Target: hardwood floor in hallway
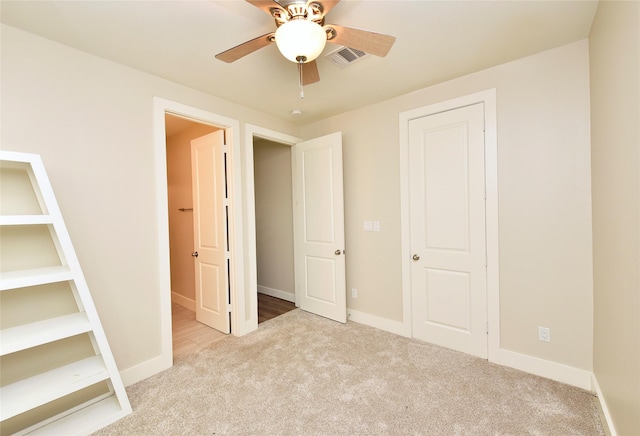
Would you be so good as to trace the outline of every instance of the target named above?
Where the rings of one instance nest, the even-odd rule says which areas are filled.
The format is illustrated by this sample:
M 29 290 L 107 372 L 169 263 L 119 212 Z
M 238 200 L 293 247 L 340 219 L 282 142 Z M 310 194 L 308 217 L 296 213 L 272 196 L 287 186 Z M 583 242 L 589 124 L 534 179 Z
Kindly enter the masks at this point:
M 261 323 L 295 309 L 295 304 L 291 302 L 264 294 L 258 292 L 258 323 Z
M 227 335 L 196 321 L 194 312 L 176 303 L 172 303 L 172 312 L 173 350 L 174 358 L 203 348 L 227 336 Z
M 203 348 L 227 336 L 220 332 L 196 321 L 194 312 L 176 303 L 172 303 L 172 325 L 173 353 L 174 357 L 184 355 Z M 295 305 L 291 302 L 259 293 L 258 296 L 258 322 L 261 323 L 294 309 Z

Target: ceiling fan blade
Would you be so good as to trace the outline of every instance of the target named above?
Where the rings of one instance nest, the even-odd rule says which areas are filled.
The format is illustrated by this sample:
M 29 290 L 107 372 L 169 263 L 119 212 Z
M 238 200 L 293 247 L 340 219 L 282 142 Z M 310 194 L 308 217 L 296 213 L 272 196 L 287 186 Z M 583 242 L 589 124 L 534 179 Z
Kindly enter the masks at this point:
M 307 0 L 306 7 L 308 8 L 311 3 L 317 3 L 321 5 L 322 11 L 322 17 L 326 16 L 326 15 L 334 6 L 340 2 L 340 0 Z
M 336 25 L 330 24 L 324 26 L 324 30 L 328 30 L 328 42 L 342 45 L 371 54 L 382 57 L 386 56 L 396 40 L 394 36 L 363 30 Z
M 271 16 L 273 16 L 272 9 L 278 9 L 282 10 L 285 14 L 285 16 L 288 14 L 287 11 L 274 0 L 244 0 L 247 2 L 257 7 L 265 12 Z
M 220 53 L 215 56 L 218 59 L 228 63 L 233 62 L 270 44 L 273 43 L 275 34 L 273 33 L 269 33 L 253 39 Z
M 302 63 L 302 85 L 308 85 L 314 83 L 319 82 L 320 79 L 317 64 L 315 60 L 307 63 Z

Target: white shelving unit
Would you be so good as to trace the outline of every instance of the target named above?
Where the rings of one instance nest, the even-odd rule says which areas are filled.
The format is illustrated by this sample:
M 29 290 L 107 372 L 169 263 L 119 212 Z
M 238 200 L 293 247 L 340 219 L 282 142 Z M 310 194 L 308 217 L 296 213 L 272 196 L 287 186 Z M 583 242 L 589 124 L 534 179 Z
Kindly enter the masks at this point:
M 2 236 L 0 284 L 2 317 L 10 319 L 0 325 L 0 356 L 2 368 L 2 385 L 0 389 L 0 422 L 2 434 L 86 434 L 101 428 L 129 414 L 131 407 L 101 324 L 44 167 L 39 155 L 0 151 L 0 178 L 3 186 L 0 201 L 0 229 Z M 66 305 L 52 300 L 68 294 L 66 300 L 73 302 Z

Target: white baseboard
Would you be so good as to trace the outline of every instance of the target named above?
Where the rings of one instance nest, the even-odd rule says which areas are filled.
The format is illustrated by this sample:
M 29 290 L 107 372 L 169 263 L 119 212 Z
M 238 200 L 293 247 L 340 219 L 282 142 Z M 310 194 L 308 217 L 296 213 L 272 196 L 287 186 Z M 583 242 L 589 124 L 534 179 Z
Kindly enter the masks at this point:
M 257 292 L 287 301 L 295 303 L 295 294 L 288 292 L 259 285 L 257 285 Z
M 405 324 L 399 321 L 391 320 L 351 309 L 347 309 L 348 316 L 348 320 L 351 321 L 369 326 L 405 337 L 411 337 L 411 331 Z
M 587 390 L 593 392 L 592 381 L 592 372 L 580 369 L 559 363 L 546 360 L 503 349 L 500 349 L 497 356 L 489 356 L 491 362 L 557 381 Z
M 175 292 L 171 292 L 171 302 L 174 303 L 178 304 L 184 307 L 193 312 L 195 312 L 195 310 L 196 306 L 195 301 Z
M 124 385 L 129 386 L 172 367 L 173 363 L 172 358 L 172 353 L 162 353 L 164 354 L 155 357 L 126 369 L 120 371 L 121 377 Z M 171 292 L 171 302 L 178 304 L 192 311 L 195 311 L 195 301 L 175 292 Z
M 173 355 L 170 348 L 169 350 L 164 350 L 162 354 L 138 364 L 120 371 L 121 377 L 124 385 L 129 386 L 172 367 L 173 363 Z M 192 311 L 195 311 L 195 301 L 175 292 L 171 292 L 171 302 L 178 304 Z M 169 337 L 168 346 L 171 346 L 171 341 Z M 169 330 L 169 336 L 171 335 L 171 330 Z
M 123 383 L 125 386 L 129 386 L 170 368 L 173 364 L 172 359 L 167 359 L 162 356 L 158 356 L 134 366 L 121 371 L 120 372 Z
M 490 355 L 490 362 L 509 367 L 574 386 L 593 392 L 594 388 L 592 382 L 593 374 L 589 371 L 550 361 L 530 356 L 504 349 L 500 349 L 495 355 Z M 405 337 L 412 337 L 411 326 L 403 323 L 399 321 L 395 321 L 351 309 L 348 309 L 348 320 L 376 328 Z
M 605 422 L 602 424 L 606 424 L 608 430 L 611 436 L 617 436 L 611 415 L 600 387 L 595 374 L 592 374 L 592 385 L 596 393 L 601 409 L 602 413 L 604 416 Z

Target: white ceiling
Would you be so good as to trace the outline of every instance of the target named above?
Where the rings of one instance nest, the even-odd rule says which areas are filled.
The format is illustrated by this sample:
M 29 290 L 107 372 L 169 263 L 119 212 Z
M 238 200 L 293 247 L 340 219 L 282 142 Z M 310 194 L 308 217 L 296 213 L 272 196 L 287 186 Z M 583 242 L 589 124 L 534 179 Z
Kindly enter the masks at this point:
M 215 59 L 214 55 L 250 39 L 275 30 L 274 20 L 261 10 L 242 0 L 160 1 L 55 1 L 1 0 L 1 22 L 90 53 L 120 63 L 264 112 L 302 124 L 327 117 L 581 39 L 588 37 L 598 1 L 511 1 L 343 0 L 329 12 L 325 22 L 364 29 L 396 36 L 397 41 L 386 58 L 371 56 L 344 69 L 338 68 L 322 57 L 317 60 L 321 82 L 305 87 L 305 98 L 300 101 L 296 65 L 283 58 L 273 44 L 230 64 Z M 302 109 L 303 116 L 291 116 L 291 109 Z M 326 53 L 337 47 L 327 44 Z

